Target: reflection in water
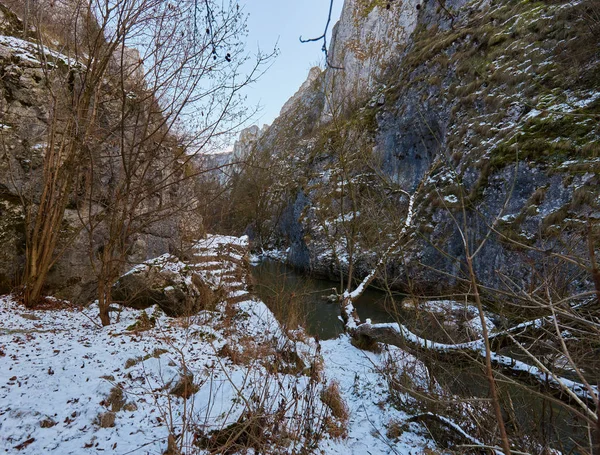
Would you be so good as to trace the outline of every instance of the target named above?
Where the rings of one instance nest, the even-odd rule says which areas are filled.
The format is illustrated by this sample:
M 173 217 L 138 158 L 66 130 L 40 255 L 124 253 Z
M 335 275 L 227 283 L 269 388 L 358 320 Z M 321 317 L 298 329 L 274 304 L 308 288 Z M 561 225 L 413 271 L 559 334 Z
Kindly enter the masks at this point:
M 302 315 L 302 320 L 309 335 L 318 337 L 323 340 L 335 338 L 343 332 L 343 325 L 340 319 L 340 309 L 337 302 L 328 301 L 327 297 L 335 293 L 336 283 L 330 281 L 307 277 L 296 272 L 291 268 L 279 262 L 267 260 L 252 268 L 256 293 L 267 304 L 280 320 L 282 315 L 289 315 L 290 306 L 295 306 L 294 310 Z M 386 293 L 369 289 L 354 303 L 361 320 L 371 319 L 374 323 L 385 322 L 395 322 L 396 320 L 386 308 Z

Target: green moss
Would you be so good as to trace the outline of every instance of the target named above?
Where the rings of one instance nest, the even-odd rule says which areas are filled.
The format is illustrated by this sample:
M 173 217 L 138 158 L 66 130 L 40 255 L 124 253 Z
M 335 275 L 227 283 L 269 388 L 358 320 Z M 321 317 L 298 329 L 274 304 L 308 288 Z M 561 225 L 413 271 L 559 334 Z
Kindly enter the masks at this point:
M 499 241 L 512 250 L 520 250 L 525 249 L 529 246 L 535 245 L 535 237 L 530 238 L 523 233 L 519 223 L 511 223 L 497 226 L 497 229 L 500 234 Z
M 525 160 L 531 163 L 557 165 L 568 159 L 579 158 L 596 158 L 600 152 L 598 141 L 600 134 L 600 128 L 592 116 L 588 117 L 581 112 L 575 112 L 574 114 L 552 115 L 531 119 L 524 125 L 519 133 L 502 142 L 493 150 L 490 160 L 490 165 L 493 170 L 499 169 L 518 160 Z
M 592 132 L 597 129 L 597 124 L 587 117 L 583 119 L 574 115 L 565 115 L 561 116 L 549 116 L 545 118 L 537 118 L 532 120 L 525 127 L 524 132 L 529 135 L 539 138 L 556 138 L 560 137 L 569 138 L 578 141 L 583 139 Z
M 390 0 L 359 0 L 357 3 L 358 13 L 360 17 L 365 18 L 376 8 L 384 9 L 390 4 Z
M 315 146 L 311 151 L 308 161 L 313 162 L 321 157 L 335 155 L 337 151 L 357 146 L 362 141 L 373 142 L 377 129 L 378 125 L 376 116 L 378 111 L 378 107 L 367 107 L 360 109 L 349 109 L 347 114 L 341 118 L 336 122 L 332 122 L 323 127 L 316 133 L 317 139 Z

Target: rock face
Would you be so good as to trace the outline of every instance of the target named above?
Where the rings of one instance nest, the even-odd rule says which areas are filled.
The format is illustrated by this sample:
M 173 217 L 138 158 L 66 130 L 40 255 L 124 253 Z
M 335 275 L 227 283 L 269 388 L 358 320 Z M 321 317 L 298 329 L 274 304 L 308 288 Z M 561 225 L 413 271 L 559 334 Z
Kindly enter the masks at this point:
M 374 91 L 378 84 L 378 80 L 392 62 L 394 62 L 409 42 L 410 37 L 417 25 L 420 0 L 389 1 L 385 0 L 345 0 L 340 19 L 333 29 L 331 45 L 329 51 L 329 63 L 333 68 L 326 71 L 325 89 L 329 92 L 331 101 L 327 106 L 324 115 L 332 116 L 332 112 L 344 105 L 350 106 L 365 101 L 364 97 Z
M 288 112 L 295 107 L 296 103 L 300 102 L 300 101 L 311 88 L 312 84 L 322 75 L 322 70 L 318 67 L 314 67 L 310 69 L 308 76 L 306 80 L 301 86 L 295 94 L 285 103 L 280 112 L 280 116 L 284 116 Z
M 62 44 L 68 51 L 69 35 L 56 31 L 66 29 L 63 22 L 73 19 L 75 2 L 34 2 L 45 9 L 43 18 L 54 43 L 52 48 L 42 46 L 45 56 L 41 58 L 39 45 L 34 38 L 33 28 L 8 7 L 22 8 L 22 2 L 12 0 L 0 4 L 0 136 L 2 144 L 0 157 L 0 293 L 10 292 L 20 282 L 26 246 L 26 226 L 31 226 L 31 220 L 41 197 L 45 158 L 52 129 L 65 127 L 55 114 L 78 86 L 83 64 L 57 50 Z M 95 262 L 103 250 L 109 230 L 107 223 L 98 223 L 98 218 L 107 217 L 107 202 L 124 177 L 119 167 L 118 146 L 114 139 L 105 138 L 99 129 L 97 139 L 88 139 L 83 149 L 87 150 L 88 157 L 77 164 L 63 221 L 57 251 L 61 252 L 48 277 L 47 287 L 54 295 L 85 304 L 95 291 Z M 166 216 L 157 222 L 140 221 L 146 226 L 127 238 L 127 253 L 124 263 L 138 263 L 172 250 L 180 243 L 178 225 L 181 220 L 176 216 Z M 145 179 L 148 183 L 175 180 L 181 172 L 173 158 L 176 140 L 163 140 L 150 147 L 153 164 L 146 169 Z M 157 210 L 170 205 L 174 207 L 188 189 L 178 183 L 160 190 L 137 205 L 138 213 Z M 116 124 L 118 109 L 112 101 L 110 82 L 104 82 L 98 93 L 100 104 L 97 110 L 99 121 L 107 130 Z M 124 49 L 127 82 L 130 86 L 139 85 L 141 66 L 137 51 Z M 83 205 L 81 197 L 90 188 L 94 188 L 94 195 Z M 115 58 L 110 64 L 115 66 L 120 59 Z M 91 166 L 91 153 L 96 162 Z
M 142 309 L 157 305 L 169 316 L 176 317 L 193 315 L 202 310 L 214 310 L 218 304 L 237 303 L 251 298 L 248 289 L 250 278 L 247 260 L 248 244 L 247 238 L 208 235 L 193 246 L 189 257 L 183 260 L 169 254 L 155 258 L 137 266 L 121 277 L 113 288 L 113 299 L 126 306 Z
M 387 262 L 386 278 L 393 286 L 404 290 L 409 284 L 425 292 L 447 292 L 461 287 L 465 277 L 463 232 L 469 236 L 479 280 L 489 286 L 512 289 L 539 285 L 544 267 L 557 268 L 550 287 L 560 294 L 583 284 L 587 278 L 585 270 L 557 260 L 553 253 L 588 258 L 588 236 L 596 247 L 600 214 L 600 131 L 597 120 L 600 104 L 597 82 L 600 71 L 598 23 L 586 22 L 586 2 L 575 4 L 549 1 L 543 4 L 507 0 L 483 1 L 376 1 L 346 0 L 329 53 L 331 65 L 344 69 L 327 68 L 292 98 L 273 125 L 263 134 L 258 147 L 270 155 L 272 162 L 285 162 L 277 179 L 279 202 L 271 204 L 274 229 L 282 247 L 290 247 L 288 259 L 295 266 L 337 278 L 352 262 L 358 275 L 365 274 L 392 240 L 398 240 L 398 250 Z
M 250 126 L 241 131 L 238 140 L 234 144 L 232 161 L 240 161 L 245 159 L 258 142 L 268 127 L 266 124 L 262 129 L 255 125 Z

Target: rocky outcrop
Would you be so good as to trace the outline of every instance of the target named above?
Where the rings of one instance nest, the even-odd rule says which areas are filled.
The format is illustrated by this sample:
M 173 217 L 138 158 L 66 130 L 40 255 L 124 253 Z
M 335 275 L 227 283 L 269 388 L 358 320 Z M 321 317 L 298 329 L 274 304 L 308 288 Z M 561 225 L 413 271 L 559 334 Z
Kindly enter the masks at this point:
M 257 144 L 264 133 L 268 129 L 268 125 L 264 125 L 261 129 L 257 125 L 253 125 L 242 130 L 237 141 L 235 141 L 232 154 L 232 161 L 235 162 L 243 161 L 252 151 Z
M 301 86 L 298 90 L 283 106 L 280 111 L 280 116 L 283 116 L 296 106 L 296 104 L 302 100 L 311 89 L 312 86 L 315 82 L 321 76 L 322 72 L 321 68 L 318 67 L 314 67 L 310 69 L 308 76 L 306 80 Z
M 237 303 L 251 298 L 248 287 L 250 280 L 247 258 L 248 246 L 247 238 L 208 235 L 205 239 L 198 241 L 184 260 L 171 255 L 165 255 L 155 258 L 137 266 L 121 277 L 114 286 L 112 296 L 115 301 L 125 306 L 142 309 L 157 305 L 169 316 L 176 317 L 193 315 L 202 310 L 214 310 L 220 303 Z
M 334 27 L 329 52 L 329 63 L 331 67 L 327 70 L 325 86 L 330 100 L 324 112 L 325 119 L 341 108 L 356 107 L 357 103 L 362 103 L 368 95 L 378 87 L 382 75 L 392 62 L 396 61 L 398 56 L 409 43 L 410 38 L 417 25 L 421 0 L 390 1 L 386 0 L 345 0 L 340 19 Z
M 113 297 L 115 301 L 127 306 L 143 310 L 157 304 L 168 316 L 175 317 L 190 315 L 197 313 L 201 309 L 213 307 L 216 302 L 208 292 L 201 293 L 200 288 L 191 281 L 191 277 L 186 277 L 180 267 L 172 267 L 178 263 L 177 259 L 168 257 L 156 259 L 136 268 L 120 278 L 113 289 Z
M 513 289 L 538 285 L 545 266 L 562 272 L 554 274 L 552 287 L 560 292 L 586 285 L 586 271 L 556 257 L 563 253 L 587 259 L 589 235 L 597 235 L 600 210 L 598 144 L 600 140 L 597 118 L 600 107 L 600 95 L 595 81 L 600 71 L 597 24 L 586 22 L 586 3 L 547 2 L 543 5 L 517 1 L 371 2 L 347 0 L 329 52 L 331 64 L 344 69 L 327 68 L 292 104 L 264 135 L 260 146 L 295 170 L 275 210 L 279 236 L 290 249 L 288 259 L 294 265 L 334 277 L 347 268 L 349 247 L 360 275 L 370 270 L 383 246 L 400 237 L 399 253 L 387 263 L 386 276 L 395 288 L 405 288 L 408 282 L 425 292 L 439 293 L 460 288 L 465 279 L 464 248 L 460 230 L 468 233 L 474 248 L 481 244 L 475 260 L 479 279 L 488 286 Z M 341 185 L 353 185 L 357 205 L 342 197 Z M 410 226 L 403 228 L 410 201 L 414 204 Z M 349 231 L 354 232 L 351 246 L 347 243 Z M 323 100 L 335 100 L 333 108 Z
M 50 2 L 41 18 L 47 21 L 44 33 L 51 48 L 37 42 L 35 30 L 16 14 L 23 5 L 11 0 L 0 4 L 0 197 L 0 293 L 9 292 L 20 283 L 25 257 L 27 225 L 31 229 L 33 216 L 39 203 L 43 186 L 44 161 L 52 132 L 66 128 L 69 113 L 67 105 L 79 86 L 84 64 L 74 58 L 74 53 L 69 50 L 69 28 L 64 24 L 84 13 L 72 9 L 76 2 Z M 64 214 L 60 239 L 56 249 L 57 260 L 50 272 L 46 285 L 53 294 L 80 303 L 87 303 L 94 294 L 98 259 L 111 229 L 99 220 L 107 216 L 107 202 L 114 198 L 114 190 L 124 178 L 119 166 L 119 147 L 114 135 L 118 130 L 119 107 L 115 104 L 110 78 L 106 78 L 99 91 L 96 115 L 104 129 L 98 127 L 81 148 L 86 157 L 78 162 L 70 184 L 69 200 Z M 185 192 L 191 190 L 176 182 L 185 167 L 173 159 L 178 141 L 165 135 L 154 140 L 149 151 L 138 151 L 150 155 L 153 164 L 144 170 L 147 186 L 154 182 L 165 182 L 155 194 L 134 203 L 139 214 L 138 225 L 127 239 L 127 253 L 122 265 L 139 263 L 170 251 L 180 244 L 179 216 L 157 216 L 155 222 L 149 222 L 149 214 L 160 211 L 164 207 L 177 207 Z M 140 81 L 142 68 L 137 50 L 123 49 L 127 89 L 144 90 Z M 118 55 L 109 63 L 116 68 L 121 59 Z M 35 7 L 43 7 L 45 3 L 40 0 Z M 130 105 L 134 104 L 132 92 Z

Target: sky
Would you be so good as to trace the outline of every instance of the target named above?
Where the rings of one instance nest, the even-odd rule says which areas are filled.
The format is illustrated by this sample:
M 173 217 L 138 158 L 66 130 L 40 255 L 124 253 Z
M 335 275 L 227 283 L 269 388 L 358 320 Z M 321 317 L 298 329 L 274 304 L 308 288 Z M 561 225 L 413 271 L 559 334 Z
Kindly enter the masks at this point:
M 282 106 L 299 88 L 306 79 L 310 68 L 324 63 L 324 55 L 321 49 L 323 41 L 301 44 L 298 37 L 313 38 L 322 35 L 327 19 L 330 0 L 246 0 L 239 3 L 248 16 L 249 35 L 246 48 L 251 52 L 260 49 L 265 52 L 271 51 L 276 44 L 279 49 L 279 55 L 264 75 L 246 91 L 249 106 L 262 105 L 261 110 L 249 124 L 270 124 L 277 117 Z M 340 16 L 344 0 L 334 0 L 332 16 L 329 33 Z M 328 46 L 331 40 L 328 36 Z

